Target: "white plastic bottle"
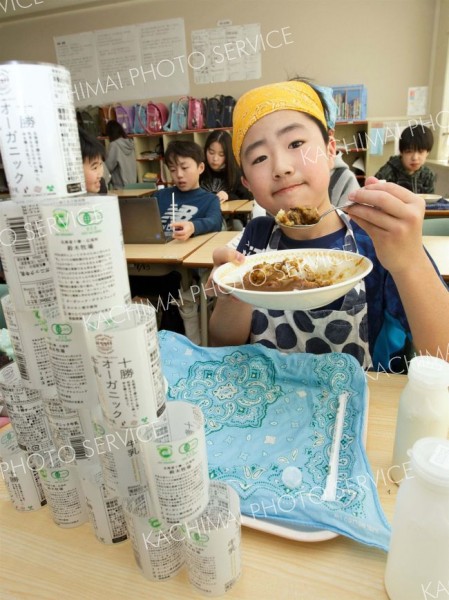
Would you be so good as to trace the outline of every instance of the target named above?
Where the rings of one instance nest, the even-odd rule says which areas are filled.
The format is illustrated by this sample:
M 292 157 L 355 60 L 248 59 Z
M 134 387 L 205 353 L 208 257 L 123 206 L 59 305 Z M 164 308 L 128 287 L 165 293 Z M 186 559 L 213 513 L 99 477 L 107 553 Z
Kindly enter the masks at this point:
M 423 438 L 415 443 L 411 452 L 411 471 L 399 489 L 392 525 L 392 532 L 385 574 L 385 586 L 390 600 L 422 600 L 426 598 L 444 598 L 449 592 L 449 441 L 436 438 Z
M 408 381 L 401 395 L 397 419 L 394 449 L 390 476 L 398 484 L 406 477 L 409 465 L 408 451 L 418 439 L 425 437 L 447 438 L 449 430 L 449 364 L 444 360 L 430 356 L 417 356 L 411 360 L 408 373 Z

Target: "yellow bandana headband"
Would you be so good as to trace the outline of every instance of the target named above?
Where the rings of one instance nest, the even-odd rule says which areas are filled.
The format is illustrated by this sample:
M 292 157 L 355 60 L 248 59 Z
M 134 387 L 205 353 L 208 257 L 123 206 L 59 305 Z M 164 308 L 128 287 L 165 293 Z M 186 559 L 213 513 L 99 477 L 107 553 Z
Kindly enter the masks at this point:
M 244 138 L 250 127 L 263 117 L 274 112 L 282 110 L 293 110 L 306 113 L 316 118 L 327 128 L 323 107 L 317 94 L 313 88 L 306 83 L 298 81 L 288 81 L 263 86 L 250 90 L 240 97 L 234 109 L 233 116 L 233 126 L 232 143 L 234 155 L 238 164 L 241 165 L 240 156 L 241 148 Z

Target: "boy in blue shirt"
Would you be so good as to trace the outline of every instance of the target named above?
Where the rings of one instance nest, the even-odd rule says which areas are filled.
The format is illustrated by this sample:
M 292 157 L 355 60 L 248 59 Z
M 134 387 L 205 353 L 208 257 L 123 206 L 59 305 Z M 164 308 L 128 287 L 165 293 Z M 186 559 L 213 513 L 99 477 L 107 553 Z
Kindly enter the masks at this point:
M 165 231 L 173 231 L 173 239 L 188 240 L 191 236 L 220 231 L 222 227 L 222 216 L 218 197 L 200 187 L 200 176 L 205 167 L 203 152 L 202 148 L 196 143 L 188 141 L 174 141 L 169 143 L 165 152 L 165 161 L 175 186 L 159 190 L 154 194 L 158 201 L 163 226 Z
M 364 368 L 395 372 L 407 341 L 412 340 L 417 353 L 448 357 L 449 321 L 442 321 L 439 315 L 449 313 L 449 292 L 422 245 L 422 227 L 425 205 L 423 200 L 403 187 L 369 177 L 364 188 L 351 192 L 348 198 L 355 203 L 343 212 L 332 212 L 312 228 L 290 230 L 276 224 L 272 216 L 255 218 L 247 225 L 237 250 L 225 247 L 214 251 L 215 267 L 227 262 L 244 263 L 244 255 L 279 249 L 314 248 L 343 248 L 365 255 L 373 261 L 373 271 L 344 297 L 325 307 L 307 311 L 267 310 L 254 307 L 220 293 L 210 321 L 210 340 L 213 345 L 239 345 L 252 341 L 286 352 L 308 352 L 318 354 L 329 352 L 346 352 L 356 357 Z M 321 214 L 331 208 L 328 187 L 336 150 L 335 140 L 329 135 L 326 104 L 322 95 L 307 82 L 291 81 L 261 87 L 247 92 L 238 101 L 233 114 L 233 147 L 235 156 L 243 171 L 243 180 L 269 215 L 276 215 L 280 208 L 286 210 L 299 206 L 312 206 Z
M 158 200 L 162 223 L 166 232 L 172 232 L 173 239 L 184 241 L 195 235 L 221 231 L 222 226 L 222 218 L 219 199 L 216 195 L 200 188 L 199 179 L 204 169 L 203 149 L 197 144 L 189 141 L 174 141 L 169 143 L 165 152 L 165 162 L 169 169 L 174 185 L 157 191 L 154 195 Z M 195 343 L 200 344 L 200 334 L 197 304 L 192 300 L 192 295 L 188 292 L 183 295 L 183 301 L 178 304 L 169 304 L 170 298 L 179 299 L 182 294 L 180 273 L 176 270 L 166 275 L 149 277 L 130 276 L 130 281 L 132 296 L 151 297 L 157 296 L 162 303 L 161 328 L 184 333 Z

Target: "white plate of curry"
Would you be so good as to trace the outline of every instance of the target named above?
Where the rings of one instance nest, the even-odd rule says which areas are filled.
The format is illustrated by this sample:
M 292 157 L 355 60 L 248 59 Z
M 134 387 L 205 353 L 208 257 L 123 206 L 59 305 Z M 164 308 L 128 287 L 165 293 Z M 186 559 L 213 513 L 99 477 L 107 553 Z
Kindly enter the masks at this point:
M 341 250 L 315 249 L 289 250 L 273 251 L 247 256 L 243 264 L 226 263 L 217 268 L 213 277 L 215 282 L 223 292 L 232 294 L 241 300 L 258 307 L 277 310 L 306 310 L 323 307 L 343 296 L 373 269 L 373 264 L 369 259 L 359 254 Z

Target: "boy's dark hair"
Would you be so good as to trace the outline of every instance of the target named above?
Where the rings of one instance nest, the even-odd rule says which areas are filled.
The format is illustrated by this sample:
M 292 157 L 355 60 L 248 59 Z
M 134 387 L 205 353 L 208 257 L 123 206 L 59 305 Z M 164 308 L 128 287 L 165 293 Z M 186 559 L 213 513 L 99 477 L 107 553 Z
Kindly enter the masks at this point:
M 425 126 L 421 125 L 414 125 L 408 127 L 402 131 L 399 141 L 399 149 L 400 153 L 407 151 L 426 151 L 430 152 L 432 149 L 434 141 L 433 135 L 431 130 Z
M 296 76 L 289 79 L 289 81 L 297 81 L 305 83 L 311 87 L 315 92 L 318 96 L 322 106 L 326 122 L 329 122 L 329 117 L 330 113 L 329 108 L 322 94 L 313 84 L 311 79 L 304 77 Z M 322 122 L 316 118 L 306 113 L 303 113 L 318 125 L 323 137 L 326 144 L 329 142 L 329 135 L 328 128 L 324 126 Z
M 202 163 L 204 163 L 204 155 L 202 147 L 195 142 L 187 141 L 171 141 L 168 145 L 164 153 L 164 159 L 167 166 L 177 164 L 179 158 L 190 158 L 194 160 L 198 166 Z
M 115 120 L 109 120 L 106 125 L 105 132 L 109 138 L 111 142 L 116 140 L 120 138 L 127 138 L 128 136 L 121 124 Z
M 78 131 L 79 135 L 82 158 L 83 162 L 86 160 L 91 161 L 99 157 L 104 161 L 106 156 L 105 148 L 101 142 L 87 132 L 82 128 L 78 126 Z
M 207 160 L 207 151 L 212 144 L 216 142 L 219 143 L 223 150 L 225 160 L 224 167 L 225 178 L 228 184 L 231 188 L 235 185 L 239 177 L 239 170 L 233 154 L 232 145 L 232 139 L 228 132 L 226 131 L 215 130 L 209 134 L 206 140 L 204 148 L 205 160 L 205 169 L 201 176 L 201 181 L 207 181 L 214 178 L 214 172 L 210 167 Z

